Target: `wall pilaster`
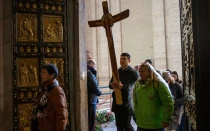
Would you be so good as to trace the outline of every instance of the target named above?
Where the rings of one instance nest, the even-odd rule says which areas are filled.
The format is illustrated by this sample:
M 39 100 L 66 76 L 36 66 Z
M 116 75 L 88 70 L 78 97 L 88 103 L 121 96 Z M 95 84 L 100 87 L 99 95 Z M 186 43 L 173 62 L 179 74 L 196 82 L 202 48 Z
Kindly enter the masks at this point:
M 166 37 L 165 26 L 166 24 L 164 10 L 164 1 L 162 0 L 152 0 L 152 12 L 153 30 L 153 35 L 154 53 L 154 67 L 158 70 L 162 72 L 164 69 L 165 71 L 167 67 L 166 62 Z
M 167 68 L 173 70 L 177 71 L 180 77 L 182 76 L 182 70 L 181 45 L 180 24 L 179 1 L 164 0 L 165 2 L 165 9 L 166 31 L 166 38 L 167 44 L 166 48 L 167 52 Z
M 3 45 L 3 41 L 2 38 L 3 40 L 2 34 L 3 36 L 3 0 L 0 0 L 0 112 L 3 112 L 3 99 L 4 101 L 3 93 L 4 95 L 3 91 L 4 93 L 3 86 L 4 83 L 3 78 L 4 80 L 3 75 L 3 53 L 1 52 L 3 52 L 2 48 L 3 50 L 2 43 Z
M 12 131 L 14 127 L 13 124 L 13 101 L 12 97 L 13 93 L 12 94 L 13 88 L 12 84 L 13 82 L 12 80 L 13 76 L 12 71 L 13 67 L 12 56 L 12 22 L 13 18 L 12 11 L 12 0 L 0 0 L 1 1 L 0 6 L 0 32 L 0 70 L 1 70 L 0 73 L 0 91 L 1 95 L 0 102 L 1 106 L 0 115 L 0 130 L 5 131 Z

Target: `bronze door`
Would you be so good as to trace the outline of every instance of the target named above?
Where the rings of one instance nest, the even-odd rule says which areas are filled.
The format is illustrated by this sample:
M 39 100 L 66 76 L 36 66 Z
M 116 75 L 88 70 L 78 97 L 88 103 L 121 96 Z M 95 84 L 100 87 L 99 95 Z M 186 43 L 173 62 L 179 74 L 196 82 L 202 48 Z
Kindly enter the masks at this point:
M 68 60 L 68 56 L 67 21 L 67 0 L 30 0 L 32 1 L 24 0 L 13 0 L 13 66 L 13 89 L 14 120 L 14 131 L 30 131 L 30 126 L 31 112 L 34 99 L 37 95 L 40 84 L 40 69 L 43 64 L 51 63 L 55 64 L 58 68 L 59 72 L 58 80 L 60 85 L 66 92 L 67 98 L 69 98 L 69 87 L 68 78 L 69 74 L 68 67 L 69 67 Z
M 185 113 L 187 118 L 186 127 L 188 128 L 188 124 L 190 125 L 189 128 L 192 128 L 186 130 L 196 130 L 196 107 L 195 103 L 196 99 L 195 94 L 195 82 L 194 55 L 194 49 L 193 36 L 192 9 L 192 0 L 181 0 L 180 2 L 181 30 L 182 51 L 182 55 L 183 79 L 183 84 L 185 96 Z

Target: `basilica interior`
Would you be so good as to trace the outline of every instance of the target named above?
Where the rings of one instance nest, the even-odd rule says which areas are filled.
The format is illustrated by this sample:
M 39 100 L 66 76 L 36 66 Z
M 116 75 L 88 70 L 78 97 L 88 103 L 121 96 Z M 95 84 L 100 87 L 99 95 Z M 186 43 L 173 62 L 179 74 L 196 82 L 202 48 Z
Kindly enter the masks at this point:
M 87 78 L 87 59 L 91 58 L 96 60 L 98 74 L 97 78 L 101 87 L 108 86 L 110 80 L 112 76 L 112 71 L 108 45 L 107 35 L 104 26 L 90 27 L 87 21 L 102 20 L 103 12 L 102 1 L 94 0 L 0 0 L 0 131 L 31 131 L 30 127 L 31 111 L 34 100 L 37 96 L 40 85 L 41 85 L 40 72 L 41 67 L 45 64 L 53 63 L 58 68 L 59 72 L 57 79 L 60 85 L 66 93 L 69 113 L 68 131 L 88 131 Z M 168 69 L 178 72 L 180 78 L 182 78 L 185 97 L 184 107 L 185 119 L 185 131 L 209 131 L 210 129 L 207 117 L 210 116 L 210 108 L 207 104 L 208 96 L 210 92 L 208 81 L 208 76 L 210 72 L 210 64 L 208 59 L 210 58 L 210 46 L 209 42 L 210 30 L 210 0 L 132 0 L 132 2 L 127 0 L 107 0 L 108 4 L 108 10 L 113 16 L 128 9 L 129 9 L 129 16 L 113 24 L 111 28 L 117 63 L 119 67 L 119 60 L 121 52 L 128 52 L 131 56 L 130 66 L 139 65 L 147 59 L 151 59 L 155 68 L 162 72 Z

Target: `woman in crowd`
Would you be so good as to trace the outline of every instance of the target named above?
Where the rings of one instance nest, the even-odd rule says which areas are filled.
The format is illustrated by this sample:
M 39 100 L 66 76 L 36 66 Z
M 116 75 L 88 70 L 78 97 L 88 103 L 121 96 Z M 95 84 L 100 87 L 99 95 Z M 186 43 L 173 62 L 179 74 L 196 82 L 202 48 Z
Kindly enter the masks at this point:
M 179 126 L 177 130 L 178 131 L 184 131 L 184 130 L 185 126 L 184 128 L 185 123 L 184 125 L 185 121 L 185 116 L 184 112 L 184 108 L 182 105 L 179 118 Z M 171 74 L 171 75 L 174 79 L 175 81 L 181 85 L 182 85 L 182 80 L 179 79 L 178 74 L 176 71 L 173 71 Z
M 165 127 L 169 126 L 169 120 L 170 122 L 173 113 L 174 107 L 171 94 L 167 84 L 166 83 L 161 77 L 154 69 L 149 63 L 145 63 L 141 65 L 140 66 L 139 70 L 140 76 L 140 78 L 136 83 L 134 87 L 133 93 L 134 101 L 134 108 L 136 119 L 136 123 L 138 127 L 137 131 L 163 131 Z
M 178 127 L 179 123 L 180 116 L 180 112 L 183 104 L 183 98 L 184 98 L 183 94 L 183 90 L 180 84 L 176 82 L 175 82 L 174 78 L 170 76 L 170 72 L 166 71 L 165 70 L 162 74 L 163 79 L 168 83 L 169 87 L 174 98 L 174 112 L 172 118 L 172 119 L 169 124 L 169 126 L 167 130 L 170 131 L 176 131 Z
M 174 78 L 175 82 L 180 83 L 178 84 L 182 84 L 182 81 L 179 79 L 178 74 L 176 71 L 172 71 L 174 72 L 171 72 L 171 76 Z

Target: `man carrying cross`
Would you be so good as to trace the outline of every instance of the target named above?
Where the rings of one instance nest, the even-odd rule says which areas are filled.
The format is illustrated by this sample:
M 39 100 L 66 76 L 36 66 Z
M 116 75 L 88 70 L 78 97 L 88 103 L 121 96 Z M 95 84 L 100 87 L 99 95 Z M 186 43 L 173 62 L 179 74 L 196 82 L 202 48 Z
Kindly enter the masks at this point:
M 117 129 L 117 131 L 134 131 L 134 130 L 131 124 L 131 119 L 133 115 L 133 109 L 131 105 L 131 100 L 132 94 L 131 94 L 133 87 L 139 76 L 138 75 L 136 71 L 130 66 L 129 65 L 130 59 L 130 55 L 127 53 L 122 53 L 120 57 L 120 63 L 121 67 L 118 69 L 120 81 L 120 83 L 113 81 L 113 79 L 111 79 L 109 87 L 112 89 L 116 89 L 114 88 L 120 89 L 122 96 L 123 105 L 118 105 L 116 102 L 116 98 L 115 91 L 113 91 L 112 96 L 113 96 L 112 111 L 113 112 L 115 113 L 115 117 Z
M 124 131 L 124 129 L 127 131 L 133 131 L 133 128 L 130 123 L 133 112 L 133 110 L 131 106 L 131 93 L 132 87 L 138 78 L 138 75 L 136 71 L 127 64 L 130 62 L 130 54 L 126 53 L 121 54 L 120 62 L 121 66 L 122 67 L 118 70 L 115 53 L 114 44 L 112 33 L 112 27 L 115 23 L 124 19 L 128 17 L 129 15 L 129 10 L 126 10 L 118 14 L 113 16 L 109 13 L 107 1 L 103 1 L 102 3 L 104 16 L 103 15 L 101 20 L 88 21 L 89 26 L 92 27 L 98 27 L 102 26 L 105 28 L 108 44 L 111 63 L 112 71 L 112 79 L 110 83 L 110 88 L 114 90 L 113 93 L 113 105 L 112 110 L 115 114 L 116 123 L 117 127 L 117 131 Z

